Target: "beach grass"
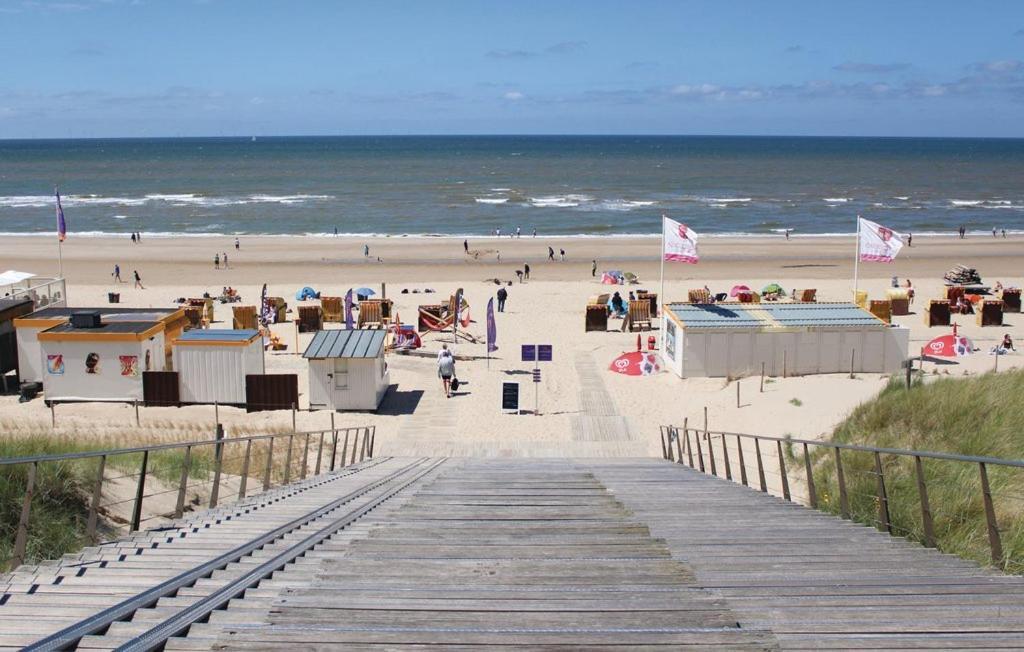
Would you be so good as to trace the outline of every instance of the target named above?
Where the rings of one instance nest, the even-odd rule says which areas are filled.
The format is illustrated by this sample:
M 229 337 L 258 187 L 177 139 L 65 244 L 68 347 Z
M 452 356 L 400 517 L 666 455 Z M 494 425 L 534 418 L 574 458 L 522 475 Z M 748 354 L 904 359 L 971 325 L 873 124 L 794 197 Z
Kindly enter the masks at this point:
M 1024 410 L 1020 410 L 1019 397 L 1024 395 L 1024 369 L 965 378 L 943 378 L 923 382 L 916 380 L 908 390 L 902 379 L 893 379 L 877 398 L 856 408 L 834 431 L 833 441 L 875 447 L 941 452 L 1013 460 L 1024 459 Z M 937 549 L 1017 574 L 1024 573 L 1024 469 L 988 464 L 987 471 L 1003 552 L 1000 560 L 992 560 L 979 465 L 975 463 L 921 458 Z M 922 542 L 926 541 L 914 457 L 882 455 L 881 460 L 892 533 Z M 875 458 L 870 452 L 842 451 L 842 459 L 852 519 L 881 528 Z M 839 513 L 840 505 L 834 460 L 831 450 L 817 451 L 815 481 L 819 504 L 830 512 Z

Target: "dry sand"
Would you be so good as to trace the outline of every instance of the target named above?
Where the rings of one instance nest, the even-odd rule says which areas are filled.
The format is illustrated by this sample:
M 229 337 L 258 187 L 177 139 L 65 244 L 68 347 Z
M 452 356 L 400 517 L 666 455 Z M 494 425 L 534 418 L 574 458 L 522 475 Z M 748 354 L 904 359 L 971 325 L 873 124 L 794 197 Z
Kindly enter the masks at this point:
M 497 288 L 488 278 L 513 279 L 525 261 L 532 267 L 531 281 L 510 287 L 507 313 L 497 314 L 498 352 L 487 367 L 484 344 L 457 343 L 458 376 L 468 384 L 455 398 L 443 398 L 433 359 L 442 342 L 452 344 L 451 335 L 427 335 L 420 355 L 388 355 L 393 391 L 380 413 L 338 414 L 338 425 L 377 425 L 377 453 L 451 455 L 660 455 L 659 424 L 703 423 L 703 407 L 708 406 L 712 427 L 742 432 L 816 438 L 827 434 L 850 410 L 879 391 L 887 380 L 876 374 L 821 376 L 777 379 L 759 393 L 757 379 L 741 380 L 741 407 L 737 408 L 735 384 L 721 379 L 680 379 L 666 372 L 647 378 L 620 377 L 606 370 L 613 357 L 636 346 L 636 333 L 583 333 L 583 309 L 588 296 L 608 289 L 590 276 L 592 258 L 601 268 L 634 271 L 643 280 L 638 287 L 658 291 L 658 242 L 657 238 L 533 239 L 470 239 L 469 248 L 479 256 L 464 255 L 462 239 L 244 237 L 238 252 L 231 238 L 146 238 L 137 246 L 127 239 L 71 238 L 64 246 L 64 267 L 72 306 L 102 305 L 108 291 L 120 291 L 122 304 L 133 307 L 170 306 L 175 298 L 218 293 L 225 284 L 239 289 L 246 304 L 256 303 L 263 282 L 295 307 L 294 293 L 306 284 L 328 295 L 341 295 L 350 287 L 386 285 L 404 321 L 415 320 L 417 304 L 443 302 L 457 287 L 464 287 L 475 322 L 468 330 L 483 339 L 485 305 Z M 735 282 L 757 287 L 776 281 L 788 288 L 817 287 L 819 300 L 847 300 L 851 293 L 853 238 L 779 238 L 705 239 L 700 265 L 667 265 L 665 298 L 684 301 L 687 289 L 707 284 L 714 291 L 727 291 Z M 956 262 L 977 267 L 986 282 L 1021 285 L 1023 239 L 975 239 L 919 238 L 892 264 L 862 264 L 860 286 L 874 296 L 883 296 L 892 275 L 912 279 L 917 289 L 917 309 L 942 293 L 941 274 Z M 538 415 L 504 415 L 499 411 L 501 382 L 519 380 L 524 406 L 532 409 L 535 391 L 526 372 L 531 365 L 517 361 L 520 343 L 553 343 L 555 362 L 543 365 Z M 87 404 L 58 406 L 58 430 L 94 433 L 107 426 L 120 429 L 135 422 L 132 408 L 120 405 Z M 56 244 L 52 238 L 8 238 L 0 266 L 48 275 L 56 272 Z M 280 323 L 273 328 L 290 344 L 288 353 L 267 355 L 269 372 L 298 372 L 302 405 L 306 405 L 306 364 L 299 355 L 311 336 L 303 334 L 296 350 L 294 326 Z M 41 399 L 25 404 L 0 396 L 0 423 L 35 424 L 49 430 L 50 416 Z M 229 430 L 291 427 L 291 413 L 254 413 L 222 408 L 221 415 Z M 142 409 L 142 423 L 213 423 L 212 406 Z M 955 318 L 985 352 L 1007 332 L 1024 344 L 1020 315 L 1008 315 L 1005 328 L 977 328 L 972 315 Z M 896 320 L 911 328 L 911 351 L 946 330 L 925 327 L 920 312 Z M 981 353 L 939 369 L 955 376 L 991 369 L 994 357 Z M 323 428 L 330 422 L 327 412 L 300 412 L 299 429 Z M 117 262 L 126 281 L 137 268 L 147 289 L 114 284 L 110 273 Z M 217 328 L 230 327 L 231 306 L 217 306 Z M 547 262 L 547 246 L 566 249 L 568 262 Z M 228 252 L 230 269 L 213 270 L 213 255 Z M 1019 355 L 1001 357 L 1000 370 L 1022 364 Z M 437 294 L 401 294 L 401 290 L 429 288 Z M 370 245 L 370 259 L 363 258 L 363 243 Z

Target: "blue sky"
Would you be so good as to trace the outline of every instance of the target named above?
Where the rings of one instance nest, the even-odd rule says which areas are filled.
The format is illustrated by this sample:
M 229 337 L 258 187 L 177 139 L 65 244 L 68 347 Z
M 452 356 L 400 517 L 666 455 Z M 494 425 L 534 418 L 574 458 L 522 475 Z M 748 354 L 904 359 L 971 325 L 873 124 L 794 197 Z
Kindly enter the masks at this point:
M 0 138 L 48 137 L 315 134 L 580 133 L 1024 136 L 1024 2 L 904 1 L 629 1 L 577 0 L 348 2 L 321 0 L 0 0 Z

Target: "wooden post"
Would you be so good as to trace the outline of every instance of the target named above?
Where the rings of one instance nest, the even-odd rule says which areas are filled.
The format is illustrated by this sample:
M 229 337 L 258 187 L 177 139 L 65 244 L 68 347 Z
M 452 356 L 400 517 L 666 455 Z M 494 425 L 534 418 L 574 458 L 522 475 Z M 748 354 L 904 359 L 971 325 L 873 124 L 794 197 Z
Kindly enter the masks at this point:
M 222 470 L 223 452 L 223 444 L 218 442 L 215 446 L 214 477 L 210 495 L 209 508 L 213 508 L 217 506 L 219 495 L 219 488 Z M 215 437 L 218 441 L 223 440 L 224 436 L 223 427 L 218 423 Z
M 51 413 L 51 427 L 54 431 L 56 429 L 55 410 L 55 403 L 51 400 L 49 405 Z
M 708 449 L 709 457 L 709 462 L 711 474 L 717 477 L 716 463 L 714 454 L 713 449 L 712 439 L 707 431 L 705 434 Z
M 91 540 L 95 539 L 99 505 L 100 505 L 102 494 L 102 487 L 104 476 L 106 459 L 106 455 L 102 455 L 99 461 L 96 479 L 94 483 L 93 492 L 87 523 L 87 537 Z
M 784 350 L 783 370 L 782 377 L 787 379 L 788 350 Z
M 148 461 L 149 452 L 148 449 L 143 452 L 143 456 L 136 490 L 136 494 L 130 526 L 130 531 L 138 531 L 141 524 L 141 518 Z
M 985 509 L 988 533 L 993 564 L 998 568 L 1004 568 L 1004 564 L 1003 553 L 998 525 L 994 509 L 985 462 L 979 462 L 979 469 Z
M 267 458 L 264 472 L 263 483 L 263 491 L 268 490 L 271 484 L 271 479 L 273 455 L 273 451 L 275 438 L 271 437 L 268 441 L 268 445 Z
M 303 454 L 301 470 L 301 479 L 306 479 L 308 472 L 308 459 L 309 455 L 310 433 L 306 433 L 305 438 L 304 450 Z
M 736 441 L 738 452 L 738 460 L 740 465 L 741 481 L 744 486 L 749 486 L 748 481 L 747 473 L 745 465 L 742 440 L 741 436 L 737 434 L 736 437 Z
M 333 410 L 330 414 L 332 438 L 332 445 L 329 469 L 332 473 L 335 469 L 338 438 L 338 433 L 335 424 L 335 413 Z
M 668 426 L 660 426 L 661 443 L 663 455 L 663 459 L 668 460 L 669 458 L 668 447 L 668 443 L 670 443 L 670 437 L 667 441 L 667 436 Z
M 763 493 L 767 493 L 767 487 L 762 456 L 759 443 L 759 438 L 754 437 L 755 445 L 755 452 L 756 456 L 758 473 L 760 489 Z
M 817 509 L 817 503 L 816 488 L 814 483 L 813 470 L 810 458 L 809 449 L 808 445 L 804 442 L 803 447 L 803 453 L 807 485 L 808 489 L 809 507 Z
M 763 361 L 761 365 L 760 389 L 760 393 L 763 393 L 764 389 L 765 369 L 765 364 Z
M 28 471 L 26 485 L 25 493 L 16 533 L 12 562 L 12 568 L 16 568 L 24 563 L 26 553 L 28 530 L 35 479 L 37 471 L 38 462 L 33 462 Z
M 369 427 L 364 430 L 362 445 L 360 451 L 360 462 L 364 461 L 368 448 Z
M 175 510 L 175 518 L 181 518 L 183 514 L 184 506 L 186 498 L 187 486 L 189 476 L 191 459 L 191 446 L 186 446 L 181 471 L 176 505 Z
M 682 444 L 681 440 L 679 436 L 679 432 L 677 428 L 672 428 L 675 436 L 677 452 L 677 461 L 679 464 L 683 464 L 683 457 Z
M 371 459 L 374 454 L 375 437 L 376 429 L 374 425 L 369 428 L 370 435 L 370 439 L 368 451 L 368 455 Z
M 705 464 L 701 444 L 701 433 L 698 431 L 694 431 L 694 436 L 697 446 L 697 455 L 699 466 L 701 472 L 705 472 Z
M 248 475 L 249 470 L 252 441 L 250 438 L 246 443 L 246 447 L 241 474 L 238 496 L 238 500 L 244 499 L 246 495 Z
M 780 440 L 776 440 L 779 469 L 783 492 L 783 496 L 785 500 L 791 500 L 791 496 L 789 487 L 788 478 L 784 457 L 782 443 Z
M 935 547 L 935 541 L 934 528 L 923 468 L 923 464 L 920 456 L 915 456 L 915 470 L 917 481 L 924 536 L 924 544 L 928 547 Z
M 320 432 L 318 450 L 317 455 L 314 475 L 318 476 L 321 472 L 321 468 L 324 444 L 325 432 Z
M 296 404 L 293 402 L 291 406 L 292 410 L 292 433 L 297 432 L 297 411 Z
M 732 476 L 731 467 L 727 445 L 726 435 L 722 432 L 721 437 L 723 456 L 726 478 L 728 480 L 732 480 Z
M 219 415 L 219 405 L 218 401 L 214 401 L 215 417 L 215 427 L 220 424 Z
M 293 441 L 294 435 L 289 435 L 288 440 L 288 449 L 286 455 L 286 457 L 283 484 L 287 484 L 290 482 L 291 472 L 290 468 L 291 464 L 293 448 Z
M 737 409 L 741 407 L 740 381 L 741 380 L 737 379 L 736 384 L 736 403 Z
M 341 462 L 340 467 L 343 468 L 346 466 L 347 452 L 349 436 L 349 428 L 346 428 L 340 460 Z
M 908 390 L 911 389 L 912 381 L 912 359 L 908 359 L 906 366 L 906 387 Z
M 134 407 L 136 426 L 139 428 L 140 424 L 139 401 L 136 399 L 132 402 L 134 403 Z
M 886 532 L 892 534 L 892 529 L 888 505 L 887 491 L 885 486 L 883 469 L 879 452 L 874 451 L 874 463 L 876 478 L 876 487 L 878 507 L 878 518 L 879 522 Z
M 704 405 L 704 432 L 707 433 L 708 431 L 708 407 Z
M 355 464 L 358 446 L 360 429 L 356 428 L 353 442 L 353 446 L 351 454 L 350 465 Z
M 854 372 L 855 349 L 851 349 L 850 375 L 850 379 L 855 379 Z
M 694 463 L 693 448 L 690 439 L 690 429 L 684 429 L 684 435 L 686 439 L 686 447 L 688 458 L 688 463 L 690 468 L 692 469 L 696 468 Z
M 835 447 L 835 459 L 837 480 L 839 492 L 840 508 L 841 516 L 846 519 L 850 519 L 850 513 L 848 497 L 841 457 L 841 448 Z

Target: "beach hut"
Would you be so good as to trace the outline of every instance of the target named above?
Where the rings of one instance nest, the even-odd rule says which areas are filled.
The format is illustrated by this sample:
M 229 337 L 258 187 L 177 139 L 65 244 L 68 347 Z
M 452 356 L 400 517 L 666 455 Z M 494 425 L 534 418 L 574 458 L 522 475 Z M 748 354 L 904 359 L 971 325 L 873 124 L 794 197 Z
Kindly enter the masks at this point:
M 888 324 L 853 303 L 773 303 L 751 304 L 728 303 L 708 304 L 676 303 L 665 306 L 662 321 L 664 340 L 662 355 L 666 367 L 681 377 L 738 377 L 760 374 L 763 364 L 766 375 L 776 376 L 860 372 L 892 373 L 900 369 L 907 356 L 910 330 Z
M 257 330 L 204 329 L 187 331 L 173 343 L 173 368 L 178 374 L 181 403 L 195 403 L 244 405 L 246 401 L 246 375 L 261 375 L 265 373 L 264 354 L 262 338 Z
M 164 324 L 158 321 L 103 321 L 101 315 L 95 313 L 82 313 L 91 317 L 80 321 L 77 314 L 72 320 L 50 328 L 37 334 L 43 368 L 42 380 L 47 402 L 76 401 L 133 401 L 143 399 L 143 371 L 163 371 L 165 367 L 164 342 Z
M 40 333 L 68 322 L 72 313 L 81 311 L 99 313 L 102 322 L 160 322 L 164 335 L 165 348 L 164 355 L 165 359 L 160 368 L 167 366 L 170 355 L 170 343 L 182 333 L 187 320 L 183 308 L 149 308 L 135 309 L 112 306 L 96 307 L 80 307 L 72 308 L 51 306 L 14 319 L 14 326 L 17 339 L 19 374 L 23 382 L 43 382 L 45 366 L 38 337 Z
M 329 330 L 317 332 L 302 356 L 309 361 L 309 387 L 310 407 L 337 410 L 376 410 L 389 387 L 389 374 L 384 356 L 385 330 Z
M 18 362 L 17 343 L 14 325 L 14 319 L 29 314 L 33 309 L 33 303 L 30 298 L 12 299 L 7 299 L 0 299 L 0 374 L 4 379 L 2 385 L 6 390 L 7 374 L 12 371 L 16 372 L 13 382 L 17 383 Z

